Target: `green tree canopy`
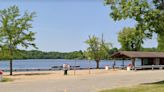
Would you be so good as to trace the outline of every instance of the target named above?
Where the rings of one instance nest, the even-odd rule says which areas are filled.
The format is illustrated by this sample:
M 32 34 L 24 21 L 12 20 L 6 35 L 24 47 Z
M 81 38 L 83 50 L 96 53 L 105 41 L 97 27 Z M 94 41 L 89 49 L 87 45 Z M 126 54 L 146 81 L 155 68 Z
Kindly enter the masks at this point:
M 89 36 L 89 38 L 90 39 L 86 40 L 86 44 L 90 45 L 89 46 L 87 49 L 87 51 L 85 53 L 88 58 L 91 59 L 95 60 L 97 64 L 97 67 L 95 68 L 99 68 L 99 63 L 101 59 L 106 59 L 104 58 L 108 59 L 109 55 L 109 51 L 112 46 L 111 44 L 107 43 L 103 40 L 103 36 L 101 40 L 97 37 L 93 35 L 94 36 Z
M 124 28 L 123 30 L 118 33 L 118 40 L 120 43 L 122 47 L 121 48 L 122 50 L 131 51 L 137 51 L 141 50 L 142 45 L 143 43 L 143 39 L 144 41 L 145 36 L 143 32 L 144 31 L 137 30 L 134 28 Z
M 139 30 L 143 30 L 147 37 L 150 38 L 152 37 L 152 33 L 157 33 L 159 37 L 157 38 L 161 39 L 163 38 L 160 38 L 164 33 L 164 0 L 105 0 L 105 4 L 110 6 L 110 7 L 112 11 L 110 14 L 111 17 L 116 21 L 118 21 L 124 19 L 133 19 L 137 22 L 136 27 Z M 159 46 L 157 47 L 161 47 L 161 44 L 164 44 L 163 41 L 158 40 Z
M 7 50 L 9 56 L 10 62 L 10 75 L 12 75 L 12 61 L 14 53 L 18 48 L 18 46 L 21 46 L 26 48 L 31 45 L 31 46 L 35 47 L 35 44 L 32 42 L 36 39 L 34 37 L 35 33 L 31 31 L 30 32 L 30 28 L 32 28 L 32 26 L 31 22 L 33 21 L 33 17 L 35 17 L 35 13 L 33 12 L 31 13 L 25 12 L 23 16 L 21 16 L 19 9 L 17 6 L 12 6 L 6 9 L 0 10 L 0 35 L 2 40 L 1 41 L 1 46 Z
M 139 29 L 145 31 L 147 30 L 149 33 L 156 32 L 154 33 L 159 33 L 163 32 L 164 18 L 163 20 L 164 10 L 164 6 L 163 8 L 164 3 L 163 0 L 105 0 L 106 4 L 109 5 L 110 5 L 112 12 L 111 11 L 110 16 L 116 21 L 118 21 L 124 19 L 132 19 L 136 20 L 137 24 L 137 29 Z
M 164 34 L 158 34 L 158 39 L 157 37 L 158 43 L 158 51 L 164 51 Z

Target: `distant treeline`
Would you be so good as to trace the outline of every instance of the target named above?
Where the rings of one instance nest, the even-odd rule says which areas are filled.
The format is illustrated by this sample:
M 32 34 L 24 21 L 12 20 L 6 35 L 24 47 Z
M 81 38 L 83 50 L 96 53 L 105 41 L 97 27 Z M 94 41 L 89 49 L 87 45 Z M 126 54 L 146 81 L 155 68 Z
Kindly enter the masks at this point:
M 36 50 L 27 51 L 23 50 L 18 50 L 18 52 L 17 50 L 15 54 L 14 52 L 14 57 L 12 58 L 17 59 L 86 59 L 85 56 L 85 52 L 80 50 L 81 51 L 66 52 L 47 52 Z M 8 52 L 1 52 L 0 54 L 0 58 L 1 60 L 5 60 L 9 58 L 8 57 L 7 55 L 9 54 L 4 54 Z M 110 50 L 109 53 L 109 57 L 103 58 L 106 59 L 110 59 L 110 55 L 112 55 L 114 53 L 119 51 L 119 49 L 115 48 L 114 48 Z M 143 48 L 142 51 L 157 51 L 157 49 L 155 48 Z
M 17 52 L 16 50 L 16 54 L 15 52 L 13 58 L 16 59 L 83 59 L 84 57 L 83 52 L 81 51 L 77 51 L 69 52 L 65 53 L 67 52 L 64 53 L 60 52 L 46 52 L 35 50 L 28 51 L 22 50 L 18 50 Z M 7 53 L 5 56 L 5 53 L 2 53 L 0 59 L 3 60 L 4 60 L 8 58 Z

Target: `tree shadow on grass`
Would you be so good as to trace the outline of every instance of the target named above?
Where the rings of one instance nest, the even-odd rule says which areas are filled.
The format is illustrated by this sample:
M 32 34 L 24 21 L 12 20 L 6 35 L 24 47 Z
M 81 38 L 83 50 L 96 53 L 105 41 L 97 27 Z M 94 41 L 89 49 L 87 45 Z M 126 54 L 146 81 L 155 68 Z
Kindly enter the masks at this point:
M 15 74 L 12 76 L 27 76 L 40 75 L 49 75 L 51 73 L 24 73 L 22 74 Z
M 157 84 L 164 85 L 164 80 L 161 81 L 149 83 L 144 83 L 140 85 L 146 85 Z

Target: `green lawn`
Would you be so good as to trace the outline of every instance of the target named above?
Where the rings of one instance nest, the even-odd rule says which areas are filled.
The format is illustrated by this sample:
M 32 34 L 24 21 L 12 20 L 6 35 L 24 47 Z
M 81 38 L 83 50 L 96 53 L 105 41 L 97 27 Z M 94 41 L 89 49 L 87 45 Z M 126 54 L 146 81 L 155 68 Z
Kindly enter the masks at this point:
M 129 87 L 125 87 L 113 89 L 100 91 L 101 92 L 164 92 L 164 81 L 160 81 L 160 82 L 146 84 L 138 85 L 140 86 Z
M 13 81 L 13 79 L 7 78 L 3 78 L 0 82 L 9 82 Z

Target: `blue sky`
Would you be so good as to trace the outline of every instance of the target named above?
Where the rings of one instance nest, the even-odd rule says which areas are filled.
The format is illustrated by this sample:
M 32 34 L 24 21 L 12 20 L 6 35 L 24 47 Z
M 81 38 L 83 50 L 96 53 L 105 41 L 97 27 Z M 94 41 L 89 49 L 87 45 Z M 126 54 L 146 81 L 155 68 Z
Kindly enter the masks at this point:
M 37 1 L 31 0 L 0 0 L 0 9 L 3 9 L 8 7 L 12 5 L 17 5 L 20 9 L 22 13 L 26 10 L 33 12 L 33 11 L 37 13 L 37 17 L 35 19 L 34 17 L 33 27 L 32 31 L 36 32 L 36 44 L 39 48 L 39 50 L 46 51 L 55 51 L 66 52 L 80 50 L 84 50 L 88 47 L 87 46 L 84 42 L 87 38 L 88 40 L 88 35 L 95 35 L 101 37 L 102 32 L 104 35 L 105 40 L 112 43 L 114 47 L 116 47 L 120 48 L 120 45 L 117 40 L 117 33 L 124 27 L 132 27 L 136 24 L 134 20 L 129 20 L 116 22 L 112 20 L 112 19 L 109 15 L 110 11 L 109 7 L 104 6 L 103 0 L 95 0 L 97 1 L 89 0 L 79 1 L 73 0 L 68 1 L 66 0 L 35 0 Z M 153 40 L 146 40 L 144 46 L 145 47 L 156 47 L 157 45 L 156 41 L 156 37 L 154 37 Z

